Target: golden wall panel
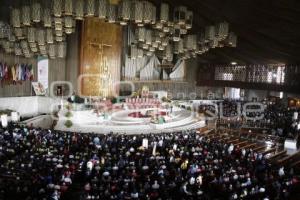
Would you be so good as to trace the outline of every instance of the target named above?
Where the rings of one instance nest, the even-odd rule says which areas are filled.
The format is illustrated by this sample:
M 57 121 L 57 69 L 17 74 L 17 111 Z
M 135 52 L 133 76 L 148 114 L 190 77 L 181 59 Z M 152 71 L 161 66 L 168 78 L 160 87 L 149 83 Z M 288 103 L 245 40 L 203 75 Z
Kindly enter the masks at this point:
M 114 84 L 120 80 L 121 63 L 122 41 L 122 27 L 118 25 L 112 24 L 107 23 L 97 18 L 86 18 L 82 26 L 81 47 L 80 72 L 82 78 L 81 85 L 81 94 L 85 96 L 92 96 L 111 97 L 113 94 L 113 88 Z

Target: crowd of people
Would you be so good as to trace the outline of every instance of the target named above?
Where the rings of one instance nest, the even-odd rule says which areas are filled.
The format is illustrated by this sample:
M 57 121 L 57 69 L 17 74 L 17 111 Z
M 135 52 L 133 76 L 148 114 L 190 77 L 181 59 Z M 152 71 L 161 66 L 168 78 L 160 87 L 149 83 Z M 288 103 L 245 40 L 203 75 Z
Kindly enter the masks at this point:
M 287 199 L 295 194 L 300 180 L 291 169 L 271 165 L 262 154 L 257 153 L 250 149 L 241 149 L 233 145 L 207 139 L 196 131 L 189 131 L 174 133 L 139 135 L 110 134 L 106 135 L 71 133 L 57 131 L 15 126 L 11 126 L 0 130 L 0 199 L 29 200 L 33 199 L 42 200 L 76 199 L 80 200 L 99 199 L 196 199 Z
M 207 105 L 201 105 L 199 108 L 199 112 L 206 113 L 213 113 L 215 117 L 219 120 L 219 124 L 229 126 L 228 128 L 236 128 L 240 127 L 269 129 L 271 134 L 283 137 L 298 138 L 300 131 L 297 125 L 300 123 L 299 119 L 293 119 L 294 112 L 300 113 L 300 109 L 294 108 L 289 108 L 285 106 L 279 102 L 274 104 L 269 104 L 265 102 L 258 102 L 258 105 L 253 105 L 246 107 L 249 109 L 257 109 L 255 110 L 263 109 L 260 111 L 251 111 L 247 112 L 244 108 L 245 103 L 249 102 L 234 101 L 230 101 L 226 100 L 225 101 L 218 103 L 217 106 Z

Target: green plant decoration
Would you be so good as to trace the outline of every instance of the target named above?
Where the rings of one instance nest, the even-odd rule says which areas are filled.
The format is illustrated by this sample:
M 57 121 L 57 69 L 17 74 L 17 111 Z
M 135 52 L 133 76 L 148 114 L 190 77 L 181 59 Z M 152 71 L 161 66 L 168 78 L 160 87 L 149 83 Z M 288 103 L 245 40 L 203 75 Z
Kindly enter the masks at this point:
M 71 120 L 67 120 L 64 125 L 68 128 L 72 127 L 73 124 Z

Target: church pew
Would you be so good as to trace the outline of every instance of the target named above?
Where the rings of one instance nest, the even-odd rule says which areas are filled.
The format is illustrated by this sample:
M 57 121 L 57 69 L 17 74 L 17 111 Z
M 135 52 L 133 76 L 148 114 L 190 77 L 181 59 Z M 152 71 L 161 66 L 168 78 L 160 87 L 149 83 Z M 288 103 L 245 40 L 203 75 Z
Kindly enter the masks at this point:
M 276 161 L 278 165 L 280 165 L 281 166 L 286 164 L 293 159 L 294 155 L 288 155 L 285 157 L 281 158 Z
M 244 145 L 240 146 L 240 148 L 242 148 L 246 149 L 250 148 L 257 145 L 255 144 L 257 143 L 251 143 Z
M 240 141 L 232 143 L 236 146 L 241 146 L 239 145 L 247 144 L 249 142 L 247 141 Z
M 264 155 L 268 154 L 269 153 L 275 152 L 276 150 L 276 148 L 270 148 L 270 149 L 258 151 L 258 153 L 260 153 Z
M 239 141 L 239 139 L 238 138 L 235 138 L 233 139 L 225 142 L 230 143 L 231 143 Z
M 262 145 L 264 146 L 260 146 L 253 148 L 253 151 L 258 151 L 262 150 L 266 148 L 266 146 Z
M 287 151 L 286 150 L 282 150 L 284 151 L 281 151 L 277 153 L 275 153 L 268 158 L 269 160 L 273 160 L 279 157 L 279 156 L 283 156 L 286 155 Z
M 300 164 L 300 152 L 297 152 L 297 153 L 290 155 L 287 156 L 287 157 L 280 159 L 276 162 L 278 162 L 278 164 L 283 165 L 294 165 L 292 164 L 299 162 Z
M 294 168 L 295 167 L 300 167 L 300 160 L 296 162 L 294 162 L 289 166 L 292 167 Z
M 230 139 L 232 139 L 232 136 L 228 135 L 226 135 L 220 138 L 219 139 L 220 142 L 225 142 Z
M 216 135 L 212 138 L 215 139 L 222 139 L 225 135 L 225 137 L 229 135 L 225 134 L 218 134 L 220 135 Z

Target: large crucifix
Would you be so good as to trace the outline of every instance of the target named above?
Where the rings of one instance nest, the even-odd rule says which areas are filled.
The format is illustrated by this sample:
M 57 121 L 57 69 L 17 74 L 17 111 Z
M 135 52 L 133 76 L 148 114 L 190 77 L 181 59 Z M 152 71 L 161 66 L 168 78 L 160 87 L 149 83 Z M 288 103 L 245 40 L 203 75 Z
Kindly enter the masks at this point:
M 97 48 L 99 56 L 100 56 L 100 62 L 96 62 L 98 63 L 99 71 L 99 86 L 100 84 L 99 91 L 99 95 L 105 98 L 109 96 L 110 88 L 112 83 L 111 76 L 111 75 L 108 70 L 108 64 L 107 59 L 104 55 L 104 48 L 109 48 L 113 46 L 111 45 L 102 43 L 90 42 L 89 45 L 94 48 Z

